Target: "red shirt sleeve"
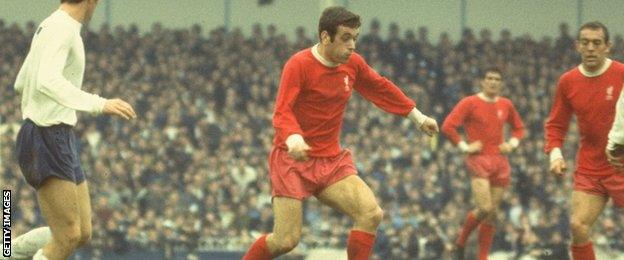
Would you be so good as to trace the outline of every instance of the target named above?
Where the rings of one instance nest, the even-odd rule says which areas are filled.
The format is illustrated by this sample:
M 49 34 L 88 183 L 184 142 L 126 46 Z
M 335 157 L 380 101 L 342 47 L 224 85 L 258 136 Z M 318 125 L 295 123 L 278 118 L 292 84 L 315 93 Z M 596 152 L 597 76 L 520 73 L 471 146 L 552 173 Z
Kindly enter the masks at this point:
M 358 91 L 364 98 L 370 101 L 386 112 L 398 115 L 405 116 L 415 107 L 415 102 L 409 98 L 394 84 L 386 78 L 381 76 L 368 65 L 361 56 L 357 54 L 353 54 L 356 64 L 358 68 L 358 72 L 354 86 L 354 89 Z
M 558 147 L 562 147 L 564 139 L 567 133 L 571 117 L 572 117 L 573 111 L 565 96 L 565 91 L 566 85 L 563 75 L 560 79 L 556 90 L 555 97 L 550 114 L 545 124 L 545 152 L 548 153 L 554 148 Z
M 293 111 L 294 104 L 301 90 L 303 83 L 303 77 L 304 77 L 300 62 L 295 59 L 290 59 L 285 65 L 282 74 L 275 105 L 275 109 L 273 117 L 273 125 L 282 135 L 285 138 L 293 134 L 301 134 L 303 133 Z
M 441 129 L 442 133 L 450 139 L 450 141 L 456 145 L 461 141 L 461 137 L 457 130 L 464 122 L 470 111 L 470 103 L 466 97 L 457 104 L 449 114 L 444 121 Z
M 510 115 L 508 118 L 508 124 L 510 124 L 512 129 L 511 135 L 519 140 L 524 137 L 524 132 L 525 134 L 523 123 L 515 107 L 511 101 L 509 102 L 510 106 Z

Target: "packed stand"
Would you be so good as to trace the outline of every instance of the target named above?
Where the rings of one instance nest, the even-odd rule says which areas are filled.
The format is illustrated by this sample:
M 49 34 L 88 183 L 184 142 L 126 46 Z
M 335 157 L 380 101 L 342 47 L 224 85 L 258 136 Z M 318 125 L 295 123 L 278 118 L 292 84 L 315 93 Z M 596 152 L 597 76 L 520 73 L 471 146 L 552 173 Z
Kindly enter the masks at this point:
M 75 130 L 81 141 L 81 160 L 88 176 L 94 214 L 93 239 L 86 250 L 95 255 L 110 251 L 156 250 L 194 252 L 209 250 L 245 251 L 258 234 L 270 231 L 272 226 L 271 197 L 266 161 L 272 141 L 272 111 L 282 66 L 290 55 L 317 42 L 315 34 L 301 29 L 290 39 L 271 25 L 265 29 L 257 24 L 248 37 L 238 29 L 228 31 L 220 27 L 204 34 L 199 26 L 173 31 L 156 24 L 147 32 L 139 32 L 136 26 L 87 30 L 84 34 L 87 62 L 83 89 L 107 97 L 121 97 L 134 105 L 139 117 L 130 123 L 108 117 L 92 117 L 82 113 Z M 511 98 L 526 124 L 527 136 L 510 156 L 513 182 L 505 196 L 492 251 L 504 251 L 516 256 L 529 255 L 546 258 L 567 255 L 571 172 L 562 182 L 548 174 L 547 158 L 543 151 L 543 123 L 549 111 L 553 91 L 560 73 L 580 63 L 573 47 L 575 34 L 562 25 L 559 37 L 536 39 L 528 35 L 514 36 L 503 30 L 497 40 L 488 29 L 476 33 L 467 29 L 456 43 L 444 32 L 436 43 L 430 41 L 426 27 L 403 31 L 395 24 L 389 25 L 389 34 L 382 37 L 379 23 L 373 22 L 360 39 L 357 49 L 378 72 L 390 78 L 415 100 L 423 112 L 434 115 L 440 123 L 458 100 L 477 91 L 480 68 L 498 66 L 504 73 L 504 95 Z M 353 152 L 360 175 L 372 188 L 385 211 L 385 217 L 379 229 L 374 257 L 392 259 L 440 259 L 448 254 L 465 215 L 471 206 L 469 179 L 463 164 L 463 156 L 445 139 L 424 137 L 408 120 L 384 113 L 356 94 L 349 103 L 345 117 L 342 144 Z M 33 190 L 23 180 L 13 153 L 14 141 L 21 122 L 20 101 L 12 86 L 35 29 L 32 23 L 25 26 L 9 25 L 0 20 L 0 180 L 2 187 L 14 190 L 14 232 L 18 234 L 42 224 Z M 311 199 L 305 203 L 302 240 L 293 254 L 305 254 L 306 250 L 319 247 L 344 248 L 351 222 L 348 218 Z M 609 206 L 594 229 L 593 238 L 599 250 L 614 253 L 624 251 L 624 220 L 621 213 Z M 564 151 L 567 158 L 574 158 L 578 136 L 573 125 Z M 621 36 L 615 36 L 612 59 L 624 60 L 624 42 Z

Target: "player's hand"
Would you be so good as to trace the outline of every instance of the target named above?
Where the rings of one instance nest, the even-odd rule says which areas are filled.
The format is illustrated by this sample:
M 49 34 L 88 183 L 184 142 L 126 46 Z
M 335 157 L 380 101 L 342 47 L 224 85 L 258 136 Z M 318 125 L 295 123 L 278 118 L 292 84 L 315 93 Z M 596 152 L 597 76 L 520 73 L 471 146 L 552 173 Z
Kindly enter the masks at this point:
M 551 162 L 550 163 L 550 172 L 557 177 L 562 177 L 567 169 L 566 163 L 565 162 L 563 158 L 558 158 L 560 159 L 556 159 Z
M 605 153 L 608 161 L 613 167 L 620 171 L 624 171 L 624 153 L 618 152 L 623 150 L 624 148 L 624 147 L 620 145 L 616 145 L 614 150 L 612 150 L 606 149 Z
M 483 146 L 481 141 L 477 140 L 469 144 L 465 152 L 465 153 L 470 154 L 472 154 L 480 152 L 482 150 L 482 146 Z
M 103 113 L 107 114 L 116 115 L 127 120 L 133 119 L 136 118 L 136 114 L 131 105 L 124 101 L 120 99 L 108 99 L 105 103 L 103 110 Z
M 311 149 L 310 148 L 305 142 L 303 138 L 300 134 L 292 134 L 287 138 L 285 142 L 288 148 L 288 154 L 289 156 L 297 161 L 304 161 L 308 160 L 307 151 Z
M 507 142 L 505 142 L 499 145 L 499 149 L 502 154 L 508 154 L 512 152 L 513 150 L 513 149 L 512 145 Z
M 429 136 L 433 136 L 433 135 L 438 133 L 439 131 L 438 125 L 435 119 L 428 117 L 423 121 L 419 129 L 420 130 Z

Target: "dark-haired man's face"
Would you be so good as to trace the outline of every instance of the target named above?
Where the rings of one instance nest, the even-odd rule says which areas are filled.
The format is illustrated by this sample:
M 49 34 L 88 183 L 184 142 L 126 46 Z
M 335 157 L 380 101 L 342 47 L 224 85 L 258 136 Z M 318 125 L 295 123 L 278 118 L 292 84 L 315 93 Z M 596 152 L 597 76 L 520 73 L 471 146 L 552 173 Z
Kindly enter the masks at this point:
M 604 63 L 610 51 L 611 43 L 605 42 L 605 37 L 604 33 L 602 29 L 595 30 L 595 29 L 586 28 L 580 31 L 576 46 L 577 51 L 581 54 L 582 62 L 584 68 L 590 71 L 595 71 L 599 69 Z
M 487 72 L 481 83 L 482 87 L 482 90 L 485 95 L 489 97 L 495 97 L 500 95 L 502 88 L 502 78 L 500 74 L 496 72 Z
M 332 42 L 329 36 L 323 37 L 323 43 L 326 48 L 326 52 L 332 62 L 341 63 L 346 63 L 349 59 L 351 55 L 355 50 L 356 42 L 359 35 L 359 28 L 352 28 L 344 26 L 339 26 L 335 35 Z

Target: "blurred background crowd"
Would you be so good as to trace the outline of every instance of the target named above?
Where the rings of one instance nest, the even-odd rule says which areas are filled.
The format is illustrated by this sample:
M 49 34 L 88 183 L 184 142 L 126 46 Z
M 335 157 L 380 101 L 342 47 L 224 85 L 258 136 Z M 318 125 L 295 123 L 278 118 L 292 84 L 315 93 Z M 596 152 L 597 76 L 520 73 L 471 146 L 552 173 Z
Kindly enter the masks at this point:
M 163 250 L 165 255 L 192 254 L 213 250 L 243 252 L 259 234 L 270 231 L 272 226 L 271 195 L 266 163 L 273 135 L 271 123 L 274 101 L 283 64 L 294 52 L 311 46 L 317 41 L 316 33 L 299 28 L 290 39 L 274 25 L 256 25 L 249 36 L 236 29 L 228 31 L 220 27 L 205 33 L 200 26 L 172 30 L 155 23 L 149 31 L 141 32 L 134 26 L 84 30 L 87 62 L 83 90 L 106 97 L 121 97 L 133 105 L 139 117 L 130 123 L 114 118 L 81 114 L 75 130 L 80 140 L 81 160 L 88 177 L 93 207 L 93 239 L 84 251 L 95 257 L 106 252 L 126 253 L 138 250 Z M 452 41 L 448 34 L 430 36 L 426 27 L 405 31 L 395 24 L 383 25 L 373 20 L 359 40 L 357 49 L 373 68 L 396 83 L 409 96 L 416 100 L 418 108 L 442 122 L 449 111 L 461 98 L 479 91 L 479 74 L 485 67 L 496 66 L 504 72 L 504 94 L 513 101 L 526 126 L 526 137 L 509 157 L 512 165 L 512 183 L 502 204 L 492 251 L 517 257 L 529 255 L 546 259 L 566 259 L 570 240 L 568 225 L 571 171 L 561 180 L 548 175 L 547 158 L 543 151 L 543 124 L 547 116 L 558 77 L 581 61 L 573 48 L 576 32 L 561 23 L 558 37 L 537 39 L 529 35 L 515 35 L 505 30 L 500 32 L 464 30 L 459 41 Z M 355 93 L 347 108 L 341 142 L 354 154 L 359 174 L 372 188 L 386 214 L 379 229 L 374 252 L 374 259 L 440 259 L 447 256 L 465 215 L 471 206 L 469 179 L 460 153 L 443 137 L 430 138 L 418 132 L 409 120 L 382 112 Z M 0 166 L 0 184 L 14 191 L 13 233 L 20 234 L 42 223 L 33 190 L 24 182 L 14 155 L 14 140 L 21 123 L 20 98 L 13 88 L 14 79 L 29 48 L 35 25 L 18 26 L 0 21 Z M 349 219 L 312 199 L 305 202 L 302 241 L 291 256 L 302 255 L 314 248 L 344 248 L 351 224 Z M 599 251 L 607 255 L 617 255 L 624 251 L 624 216 L 610 204 L 595 226 L 592 238 Z M 576 127 L 572 124 L 563 154 L 572 164 L 578 141 Z M 624 39 L 612 35 L 612 58 L 624 61 Z M 387 34 L 381 35 L 380 26 L 388 26 Z

